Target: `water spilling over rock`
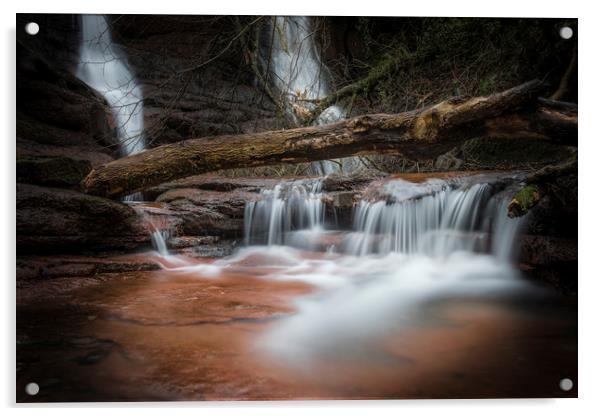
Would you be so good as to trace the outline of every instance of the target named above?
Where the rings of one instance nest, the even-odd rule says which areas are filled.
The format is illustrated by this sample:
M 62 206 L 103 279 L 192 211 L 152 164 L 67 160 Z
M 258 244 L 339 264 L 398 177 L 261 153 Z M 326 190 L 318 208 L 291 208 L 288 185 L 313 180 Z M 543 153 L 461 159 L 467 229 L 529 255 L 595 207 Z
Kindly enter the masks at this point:
M 334 358 L 372 349 L 374 341 L 401 327 L 416 325 L 423 315 L 431 314 L 433 305 L 453 299 L 507 299 L 536 290 L 521 279 L 513 263 L 516 239 L 524 219 L 510 219 L 507 214 L 507 195 L 496 184 L 477 176 L 455 180 L 434 179 L 416 183 L 396 179 L 377 184 L 381 197 L 363 199 L 355 205 L 353 230 L 347 233 L 336 253 L 326 253 L 316 258 L 296 249 L 282 246 L 248 247 L 222 263 L 222 267 L 240 267 L 253 258 L 264 267 L 269 265 L 272 271 L 265 277 L 282 281 L 302 281 L 320 288 L 320 292 L 299 299 L 296 304 L 297 312 L 275 324 L 258 343 L 264 350 L 292 365 L 309 366 L 318 358 Z M 271 232 L 267 242 L 309 248 L 285 236 L 295 227 L 310 226 L 293 213 L 301 212 L 314 202 L 315 193 L 299 191 L 299 185 L 272 190 L 269 198 L 249 207 L 249 212 L 263 212 L 257 216 L 249 215 L 247 225 L 250 230 L 263 227 L 253 223 L 258 218 Z
M 278 184 L 272 189 L 263 190 L 259 200 L 247 204 L 245 208 L 245 240 L 247 244 L 288 245 L 303 245 L 308 233 L 321 233 L 324 220 L 324 205 L 321 192 L 322 180 L 304 180 Z M 301 238 L 293 233 L 305 231 Z
M 314 39 L 310 18 L 306 16 L 279 16 L 274 18 L 271 29 L 273 37 L 270 42 L 269 58 L 270 62 L 266 65 L 272 73 L 272 81 L 281 92 L 285 99 L 289 115 L 299 123 L 309 120 L 317 106 L 316 102 L 326 97 L 330 92 L 330 83 L 328 70 L 321 61 Z M 345 118 L 343 111 L 338 105 L 332 105 L 322 111 L 316 119 L 316 124 L 325 124 L 334 122 Z M 339 165 L 333 162 L 323 161 L 311 164 L 315 174 L 325 175 L 339 170 Z M 353 161 L 357 158 L 346 158 L 341 161 L 341 167 L 343 171 L 350 171 L 352 167 L 358 165 Z
M 129 203 L 142 219 L 150 235 L 153 247 L 160 257 L 169 257 L 170 253 L 166 242 L 172 237 L 172 226 L 167 215 L 163 215 L 163 210 L 147 204 L 143 202 L 129 201 Z
M 166 241 L 169 237 L 169 231 L 157 229 L 151 233 L 151 237 L 152 241 L 154 247 L 160 255 L 164 257 L 169 256 L 169 251 L 167 247 Z
M 116 120 L 118 137 L 124 155 L 129 155 L 141 152 L 145 149 L 142 93 L 134 75 L 130 72 L 125 54 L 113 43 L 110 30 L 104 15 L 84 15 L 81 17 L 82 41 L 80 51 L 80 61 L 76 74 L 79 78 L 102 95 L 107 101 Z
M 233 255 L 211 262 L 194 262 L 171 256 L 161 266 L 175 273 L 194 273 L 209 279 L 239 273 L 282 282 L 299 282 L 313 286 L 316 292 L 297 299 L 295 313 L 277 320 L 258 342 L 262 351 L 289 364 L 311 366 L 314 360 L 351 354 L 372 349 L 375 341 L 402 327 L 415 325 L 423 317 L 433 313 L 433 305 L 451 300 L 472 300 L 497 299 L 503 301 L 535 290 L 521 279 L 513 261 L 515 241 L 523 220 L 509 218 L 506 211 L 508 195 L 513 193 L 514 176 L 501 178 L 493 175 L 466 175 L 441 179 L 427 179 L 417 183 L 399 179 L 376 180 L 366 188 L 354 208 L 352 230 L 332 230 L 334 222 L 326 214 L 324 179 L 285 180 L 271 188 L 262 190 L 258 199 L 247 203 L 245 209 L 245 232 L 246 247 L 238 249 Z M 154 233 L 156 248 L 161 252 L 162 233 Z M 338 242 L 329 246 L 319 242 L 335 235 Z
M 121 153 L 126 156 L 142 152 L 145 148 L 143 98 L 141 90 L 134 75 L 130 71 L 125 54 L 112 41 L 110 29 L 105 16 L 101 15 L 81 15 L 81 22 L 82 38 L 80 50 L 80 62 L 77 68 L 76 76 L 103 96 L 109 105 L 115 120 L 118 139 Z M 142 195 L 134 194 L 124 198 L 128 200 L 142 200 Z
M 389 196 L 389 200 L 371 201 L 362 201 L 356 206 L 354 214 L 354 232 L 347 237 L 345 243 L 345 251 L 357 255 L 364 255 L 373 253 L 386 254 L 392 252 L 427 254 L 433 256 L 445 256 L 457 251 L 482 252 L 490 251 L 503 258 L 510 259 L 515 238 L 522 220 L 507 218 L 505 201 L 492 200 L 492 187 L 484 182 L 457 188 L 451 183 L 435 180 L 420 184 L 395 180 L 396 188 Z
M 457 251 L 491 253 L 500 258 L 510 261 L 515 251 L 515 241 L 524 219 L 512 219 L 507 216 L 507 197 L 499 193 L 497 188 L 488 182 L 491 178 L 470 177 L 462 179 L 431 179 L 418 183 L 395 179 L 378 184 L 376 194 L 366 191 L 363 199 L 354 204 L 352 231 L 336 230 L 344 236 L 335 251 L 360 256 L 395 252 L 410 254 L 418 253 L 436 257 L 445 256 Z M 317 244 L 319 239 L 326 239 L 325 195 L 321 192 L 323 180 L 311 179 L 280 183 L 272 189 L 263 190 L 258 200 L 245 204 L 245 245 L 284 245 L 313 250 L 323 249 L 324 245 Z

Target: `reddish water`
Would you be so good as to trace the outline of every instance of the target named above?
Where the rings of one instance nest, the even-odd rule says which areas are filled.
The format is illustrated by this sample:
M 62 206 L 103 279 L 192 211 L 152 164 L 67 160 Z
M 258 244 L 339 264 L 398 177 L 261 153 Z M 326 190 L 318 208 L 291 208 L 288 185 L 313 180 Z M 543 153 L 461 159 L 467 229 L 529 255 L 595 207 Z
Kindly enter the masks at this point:
M 505 301 L 463 300 L 443 301 L 422 310 L 420 319 L 369 343 L 349 343 L 342 354 L 316 357 L 313 361 L 296 364 L 272 355 L 257 342 L 273 326 L 296 311 L 294 300 L 318 290 L 307 283 L 260 278 L 271 270 L 262 258 L 250 257 L 218 276 L 198 272 L 152 271 L 106 274 L 88 278 L 60 277 L 20 289 L 17 301 L 17 401 L 211 400 L 430 398 L 481 397 L 575 397 L 577 389 L 564 393 L 557 384 L 565 376 L 577 380 L 577 350 L 575 306 L 573 300 L 542 297 Z M 32 398 L 25 394 L 24 387 L 29 381 L 40 384 L 40 393 Z

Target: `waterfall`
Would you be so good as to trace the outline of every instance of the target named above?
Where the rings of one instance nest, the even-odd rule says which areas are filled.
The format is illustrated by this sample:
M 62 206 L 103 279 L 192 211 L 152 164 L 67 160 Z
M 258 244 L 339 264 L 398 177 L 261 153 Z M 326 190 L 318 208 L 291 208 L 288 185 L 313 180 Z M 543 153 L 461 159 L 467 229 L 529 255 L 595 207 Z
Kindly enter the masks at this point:
M 306 117 L 307 111 L 315 108 L 313 101 L 326 97 L 329 93 L 329 88 L 326 69 L 320 59 L 314 42 L 309 18 L 305 16 L 284 17 L 280 16 L 275 18 L 272 29 L 274 33 L 270 65 L 274 83 L 286 98 L 289 105 L 287 109 L 294 118 L 299 121 Z M 322 122 L 331 122 L 342 118 L 342 110 L 336 106 L 332 106 L 321 114 Z
M 136 201 L 129 201 L 129 205 L 133 208 L 142 220 L 145 225 L 147 230 L 150 235 L 152 245 L 156 252 L 162 257 L 170 257 L 170 253 L 166 243 L 173 235 L 173 228 L 169 216 L 162 212 L 162 209 L 148 203 Z
M 490 250 L 498 257 L 510 260 L 512 253 L 512 248 L 522 220 L 508 218 L 505 209 L 507 203 L 491 199 L 492 190 L 489 184 L 475 184 L 465 188 L 455 189 L 450 185 L 446 185 L 431 194 L 394 201 L 361 201 L 354 209 L 354 232 L 347 236 L 345 243 L 345 251 L 357 255 L 365 255 L 373 253 L 384 254 L 392 252 L 424 254 L 434 256 L 445 256 L 457 251 L 484 252 Z M 412 195 L 413 188 L 424 189 L 425 186 L 402 181 L 405 187 L 405 194 Z
M 437 305 L 450 300 L 462 300 L 511 299 L 519 294 L 535 290 L 522 279 L 513 264 L 516 238 L 524 219 L 510 219 L 507 215 L 507 195 L 498 193 L 496 187 L 485 183 L 430 181 L 419 184 L 396 180 L 379 186 L 385 200 L 364 200 L 355 205 L 353 231 L 347 235 L 339 253 L 315 258 L 292 248 L 278 247 L 279 252 L 270 248 L 273 258 L 285 258 L 295 266 L 280 266 L 268 277 L 279 280 L 303 281 L 322 289 L 296 301 L 296 313 L 276 322 L 259 341 L 260 347 L 292 366 L 304 368 L 315 363 L 359 353 L 364 354 L 374 348 L 376 339 L 386 338 L 389 334 L 402 328 L 414 328 L 438 310 Z M 258 255 L 247 249 L 246 256 Z
M 390 253 L 420 254 L 435 257 L 447 256 L 455 252 L 491 253 L 500 259 L 510 261 L 516 253 L 515 241 L 524 219 L 510 219 L 506 213 L 507 200 L 494 195 L 492 186 L 486 183 L 462 184 L 433 180 L 418 184 L 395 179 L 383 186 L 385 200 L 361 200 L 353 208 L 353 232 L 346 233 L 339 251 L 358 256 L 374 254 L 385 255 Z M 244 217 L 246 245 L 286 245 L 313 250 L 318 247 L 317 241 L 324 233 L 325 216 L 321 180 L 303 180 L 289 183 L 284 182 L 271 189 L 261 191 L 259 200 L 247 203 Z
M 491 250 L 493 254 L 501 260 L 509 262 L 513 260 L 517 257 L 519 249 L 516 243 L 519 235 L 529 215 L 522 217 L 514 218 L 510 218 L 507 213 L 507 206 L 511 199 L 507 198 L 500 201 L 494 199 L 490 200 L 488 211 L 492 213 L 493 221 L 493 236 L 491 244 Z
M 111 109 L 116 125 L 117 135 L 121 153 L 126 156 L 142 152 L 145 148 L 143 99 L 141 90 L 134 75 L 130 72 L 125 54 L 112 41 L 110 30 L 105 15 L 81 15 L 81 21 L 82 37 L 80 51 L 80 60 L 76 72 L 77 77 L 104 97 Z M 127 196 L 125 200 L 141 200 L 141 194 Z
M 324 220 L 324 206 L 321 192 L 322 180 L 317 180 L 303 180 L 290 183 L 282 183 L 277 185 L 272 189 L 262 190 L 258 201 L 248 202 L 245 208 L 245 243 L 252 244 L 280 245 L 284 244 L 302 246 L 307 242 L 307 233 L 320 234 Z M 303 230 L 306 234 L 298 236 Z
M 77 68 L 76 76 L 103 96 L 109 104 L 117 125 L 117 133 L 122 153 L 128 155 L 139 153 L 145 149 L 143 108 L 141 90 L 134 76 L 131 72 L 124 54 L 112 41 L 110 30 L 105 16 L 99 15 L 82 15 L 81 19 L 82 35 L 82 41 L 80 49 L 80 62 Z
M 164 257 L 168 257 L 170 255 L 169 251 L 167 247 L 166 241 L 169 237 L 169 230 L 163 230 L 155 229 L 151 234 L 151 239 L 153 246 L 160 256 Z
M 515 188 L 497 177 L 472 175 L 464 177 L 428 180 L 418 183 L 395 179 L 379 181 L 367 188 L 353 209 L 351 230 L 327 231 L 322 180 L 303 180 L 283 182 L 271 189 L 262 191 L 256 201 L 247 203 L 245 211 L 245 239 L 247 244 L 233 254 L 212 264 L 209 270 L 205 264 L 180 267 L 176 270 L 214 276 L 234 270 L 257 270 L 258 276 L 270 280 L 301 282 L 314 286 L 316 291 L 295 300 L 295 312 L 278 320 L 258 339 L 258 347 L 273 357 L 302 368 L 334 358 L 369 351 L 379 344 L 375 341 L 403 328 L 414 328 L 440 311 L 438 307 L 449 301 L 483 301 L 489 299 L 507 300 L 534 289 L 522 279 L 514 264 L 517 248 L 516 239 L 525 219 L 510 219 L 507 215 L 508 196 L 515 192 Z
M 325 97 L 330 93 L 328 70 L 322 63 L 314 41 L 310 18 L 305 16 L 274 17 L 271 29 L 273 36 L 271 40 L 270 61 L 267 65 L 271 74 L 272 81 L 285 98 L 289 115 L 299 124 L 308 118 L 316 106 L 316 101 Z M 316 120 L 316 124 L 327 124 L 344 118 L 343 110 L 336 104 L 325 109 Z M 335 172 L 339 168 L 336 163 L 324 161 L 312 163 L 312 168 L 319 176 Z M 343 168 L 351 166 L 355 158 L 347 158 L 342 161 Z

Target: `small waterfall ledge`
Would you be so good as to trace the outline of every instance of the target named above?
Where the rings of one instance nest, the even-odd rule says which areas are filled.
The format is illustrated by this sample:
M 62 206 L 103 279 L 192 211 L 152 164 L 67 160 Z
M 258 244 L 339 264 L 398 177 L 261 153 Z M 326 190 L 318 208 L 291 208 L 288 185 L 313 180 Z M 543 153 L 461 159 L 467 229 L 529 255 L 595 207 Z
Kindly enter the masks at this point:
M 375 254 L 385 255 L 389 253 L 421 254 L 436 257 L 446 256 L 459 251 L 479 253 L 490 253 L 500 259 L 510 262 L 516 253 L 515 242 L 525 218 L 510 219 L 507 215 L 508 197 L 489 183 L 472 183 L 473 179 L 467 181 L 432 179 L 417 183 L 394 179 L 381 186 L 380 200 L 361 199 L 354 204 L 352 229 L 348 231 L 338 229 L 332 224 L 329 231 L 325 219 L 325 205 L 321 179 L 311 179 L 279 184 L 272 189 L 263 190 L 258 201 L 248 202 L 245 208 L 245 245 L 286 245 L 307 249 L 316 249 L 315 241 L 328 232 L 343 232 L 343 239 L 334 251 L 360 256 Z
M 322 179 L 302 180 L 289 183 L 278 184 L 274 188 L 261 191 L 260 200 L 247 203 L 245 210 L 245 241 L 246 245 L 255 244 L 280 245 L 292 244 L 291 235 L 292 231 L 302 231 L 318 233 L 323 230 L 324 218 L 324 205 L 321 192 Z

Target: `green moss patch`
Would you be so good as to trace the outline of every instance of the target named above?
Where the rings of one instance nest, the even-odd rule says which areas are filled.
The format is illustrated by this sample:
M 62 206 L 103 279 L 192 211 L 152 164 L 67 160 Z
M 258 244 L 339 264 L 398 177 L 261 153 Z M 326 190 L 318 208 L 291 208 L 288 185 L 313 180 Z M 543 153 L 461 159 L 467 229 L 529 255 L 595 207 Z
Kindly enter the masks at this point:
M 525 215 L 526 213 L 538 203 L 541 197 L 540 191 L 538 186 L 531 184 L 523 187 L 519 192 L 515 194 L 508 207 L 509 217 L 517 217 Z

